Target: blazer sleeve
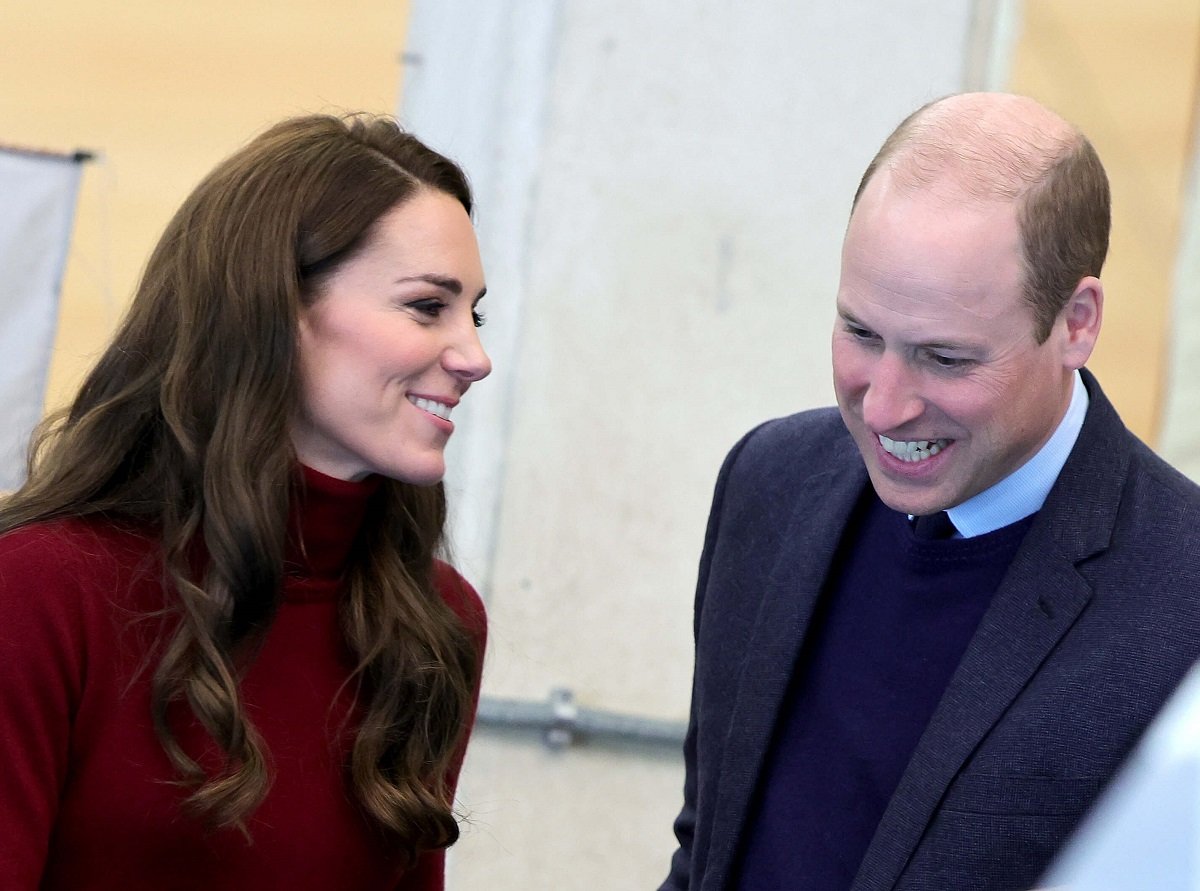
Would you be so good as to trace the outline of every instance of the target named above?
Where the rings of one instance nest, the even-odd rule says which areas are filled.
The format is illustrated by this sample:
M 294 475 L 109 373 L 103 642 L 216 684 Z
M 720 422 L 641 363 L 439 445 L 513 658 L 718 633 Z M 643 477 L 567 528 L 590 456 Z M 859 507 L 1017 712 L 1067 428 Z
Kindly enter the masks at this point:
M 688 728 L 684 744 L 685 776 L 682 806 L 674 822 L 674 833 L 679 844 L 670 861 L 670 872 L 658 891 L 686 891 L 690 886 L 692 865 L 695 851 L 698 798 L 699 772 L 703 769 L 698 750 L 698 733 L 699 717 L 704 706 L 699 697 L 695 682 L 696 674 L 694 669 Z M 698 640 L 703 615 L 704 597 L 707 586 L 712 557 L 720 531 L 722 509 L 729 477 L 736 461 L 746 443 L 755 431 L 751 431 L 739 441 L 725 458 L 717 478 L 699 565 L 693 620 L 694 639 Z M 695 653 L 698 662 L 703 654 Z

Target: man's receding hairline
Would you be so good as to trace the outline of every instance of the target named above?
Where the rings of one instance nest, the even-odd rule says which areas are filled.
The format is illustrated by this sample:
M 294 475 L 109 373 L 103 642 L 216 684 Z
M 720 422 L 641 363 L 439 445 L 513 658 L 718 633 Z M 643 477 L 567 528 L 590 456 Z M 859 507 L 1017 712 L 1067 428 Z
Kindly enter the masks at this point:
M 1087 140 L 1081 131 L 1050 110 L 1024 97 L 997 96 L 990 100 L 974 94 L 948 96 L 925 105 L 910 117 L 889 140 L 894 143 L 878 158 L 869 180 L 888 172 L 893 185 L 902 191 L 913 191 L 933 185 L 948 185 L 960 199 L 1021 202 L 1042 184 L 1058 165 L 1080 149 Z M 1020 122 L 1017 116 L 1007 111 L 1014 98 L 1022 100 L 1051 126 Z

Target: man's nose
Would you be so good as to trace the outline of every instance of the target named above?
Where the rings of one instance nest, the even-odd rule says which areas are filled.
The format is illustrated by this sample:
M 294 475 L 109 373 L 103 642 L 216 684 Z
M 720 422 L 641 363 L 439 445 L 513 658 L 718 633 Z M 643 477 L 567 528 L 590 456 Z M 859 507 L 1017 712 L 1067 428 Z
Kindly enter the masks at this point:
M 904 425 L 918 418 L 924 410 L 924 400 L 920 393 L 918 375 L 898 356 L 887 354 L 881 357 L 872 370 L 863 399 L 863 420 L 871 430 L 880 433 L 899 432 Z

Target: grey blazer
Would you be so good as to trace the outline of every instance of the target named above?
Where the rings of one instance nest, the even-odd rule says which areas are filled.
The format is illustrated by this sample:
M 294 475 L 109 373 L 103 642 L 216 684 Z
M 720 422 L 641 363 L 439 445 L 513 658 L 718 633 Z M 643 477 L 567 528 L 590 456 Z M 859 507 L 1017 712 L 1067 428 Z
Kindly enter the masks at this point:
M 1200 651 L 1200 490 L 1128 432 L 1091 374 L 1083 372 L 1091 400 L 1081 435 L 968 646 L 881 819 L 851 891 L 1029 889 Z M 765 423 L 748 434 L 731 451 L 719 473 L 700 566 L 695 608 L 696 657 L 682 809 L 674 825 L 679 844 L 661 891 L 728 889 L 752 796 L 798 652 L 848 516 L 869 477 L 836 409 L 820 409 Z

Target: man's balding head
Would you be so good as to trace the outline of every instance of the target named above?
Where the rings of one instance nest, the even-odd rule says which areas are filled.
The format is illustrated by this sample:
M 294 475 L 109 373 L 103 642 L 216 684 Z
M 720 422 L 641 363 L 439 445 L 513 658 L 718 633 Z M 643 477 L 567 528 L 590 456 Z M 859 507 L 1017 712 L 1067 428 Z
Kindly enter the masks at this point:
M 946 97 L 923 106 L 904 120 L 888 138 L 867 167 L 854 198 L 854 206 L 876 174 L 887 172 L 890 186 L 898 190 L 932 193 L 949 202 L 1017 202 L 1025 272 L 1025 297 L 1033 309 L 1038 342 L 1044 339 L 1075 287 L 1084 276 L 1099 276 L 1107 253 L 1110 227 L 1110 197 L 1107 177 L 1092 145 L 1075 127 L 1029 97 L 998 93 L 969 93 Z

